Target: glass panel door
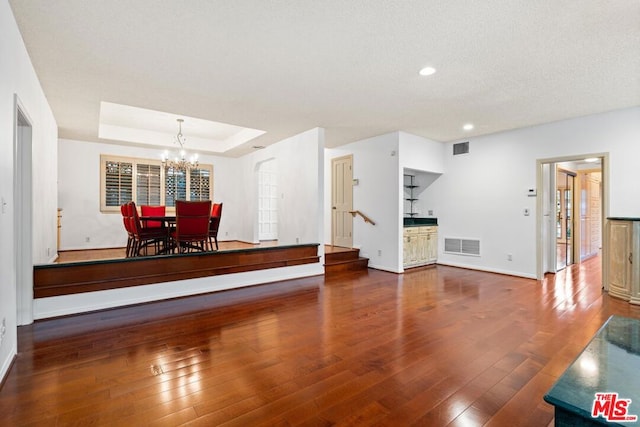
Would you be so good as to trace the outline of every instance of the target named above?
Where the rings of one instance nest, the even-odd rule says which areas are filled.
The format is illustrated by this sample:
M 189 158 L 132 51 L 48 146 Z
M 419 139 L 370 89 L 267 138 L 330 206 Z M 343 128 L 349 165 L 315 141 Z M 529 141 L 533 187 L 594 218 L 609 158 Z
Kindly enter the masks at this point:
M 560 270 L 568 266 L 573 264 L 573 244 L 574 236 L 573 227 L 574 205 L 573 201 L 574 195 L 574 187 L 575 173 L 562 170 L 558 170 L 556 182 L 556 245 L 557 249 L 556 266 L 556 270 Z

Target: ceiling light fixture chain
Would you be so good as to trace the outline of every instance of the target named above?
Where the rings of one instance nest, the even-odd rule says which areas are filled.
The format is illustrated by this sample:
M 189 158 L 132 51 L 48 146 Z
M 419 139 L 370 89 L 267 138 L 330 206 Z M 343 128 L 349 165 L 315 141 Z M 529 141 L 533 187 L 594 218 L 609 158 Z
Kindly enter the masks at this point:
M 192 169 L 197 169 L 199 164 L 197 154 L 192 155 L 188 160 L 184 147 L 186 140 L 182 133 L 182 124 L 185 120 L 180 118 L 181 119 L 177 119 L 178 125 L 178 132 L 174 138 L 173 143 L 179 145 L 180 149 L 174 157 L 173 159 L 169 159 L 169 154 L 168 150 L 163 153 L 162 158 L 162 163 L 165 168 L 169 169 L 185 171 L 185 172 Z

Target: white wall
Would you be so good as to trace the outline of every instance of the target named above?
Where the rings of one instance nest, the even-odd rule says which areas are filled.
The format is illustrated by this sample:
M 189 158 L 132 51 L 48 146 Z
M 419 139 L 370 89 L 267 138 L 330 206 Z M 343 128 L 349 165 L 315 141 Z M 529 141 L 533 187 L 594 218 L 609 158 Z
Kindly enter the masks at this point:
M 318 168 L 324 142 L 323 129 L 316 128 L 240 158 L 231 158 L 203 155 L 199 156 L 200 163 L 213 164 L 214 172 L 214 202 L 224 202 L 218 240 L 238 240 L 257 243 L 257 164 L 272 157 L 278 161 L 278 184 L 280 199 L 278 204 L 279 222 L 279 243 L 284 244 L 307 243 L 320 243 L 322 235 L 317 235 L 319 214 L 313 210 L 324 190 L 318 183 L 322 182 L 324 171 Z M 127 244 L 120 213 L 100 213 L 100 154 L 154 159 L 158 158 L 160 151 L 148 148 L 59 139 L 59 177 L 58 204 L 62 210 L 61 250 L 122 247 Z
M 0 324 L 3 318 L 6 322 L 6 334 L 0 345 L 0 381 L 4 376 L 17 350 L 17 332 L 16 295 L 17 289 L 21 284 L 16 284 L 16 275 L 14 247 L 14 232 L 16 221 L 14 214 L 14 116 L 14 93 L 18 96 L 32 122 L 33 171 L 32 175 L 34 208 L 33 213 L 33 259 L 35 263 L 44 262 L 48 259 L 47 248 L 56 248 L 56 200 L 57 186 L 56 182 L 57 130 L 56 123 L 29 58 L 7 0 L 0 0 L 0 77 L 0 150 L 0 196 L 6 203 L 0 213 Z
M 375 226 L 364 222 L 359 216 L 353 219 L 353 246 L 359 248 L 362 256 L 369 258 L 369 267 L 396 272 L 400 271 L 397 260 L 401 249 L 398 239 L 398 225 L 401 221 L 399 205 L 401 196 L 399 189 L 401 184 L 398 160 L 398 131 L 359 141 L 328 151 L 325 168 L 328 174 L 325 185 L 329 193 L 331 186 L 331 158 L 353 154 L 353 178 L 358 180 L 359 184 L 353 187 L 353 209 L 361 211 L 376 222 Z M 325 233 L 325 242 L 331 243 L 331 202 L 330 195 L 325 200 L 325 218 L 328 218 L 328 233 Z
M 415 176 L 414 181 L 419 187 L 414 190 L 414 197 L 420 199 L 414 203 L 414 212 L 417 212 L 417 217 L 437 217 L 438 213 L 438 206 L 432 191 L 432 185 L 444 172 L 444 154 L 445 144 L 414 135 L 404 132 L 400 132 L 399 159 L 402 174 L 408 173 Z M 402 200 L 403 208 L 401 212 L 402 217 L 407 212 L 408 202 Z M 433 215 L 429 215 L 428 210 L 433 210 Z
M 525 190 L 536 186 L 536 160 L 568 156 L 581 156 L 593 153 L 610 153 L 609 185 L 610 205 L 605 207 L 610 216 L 640 216 L 640 188 L 635 171 L 640 154 L 640 108 L 636 107 L 597 115 L 562 121 L 470 139 L 470 153 L 453 157 L 451 144 L 447 144 L 445 159 L 446 173 L 434 183 L 432 191 L 438 196 L 439 246 L 438 262 L 536 278 L 536 197 L 527 197 Z M 477 238 L 481 240 L 481 257 L 460 256 L 442 253 L 443 237 Z M 523 211 L 526 207 L 531 211 L 531 216 L 524 216 Z M 507 253 L 513 254 L 513 261 L 507 261 Z
M 399 159 L 401 167 L 438 174 L 441 174 L 445 172 L 444 160 L 445 144 L 431 140 L 405 132 L 399 132 Z
M 158 159 L 161 153 L 159 149 L 60 139 L 59 143 L 58 205 L 62 210 L 61 250 L 125 247 L 127 238 L 120 213 L 100 213 L 100 154 L 151 159 Z M 238 238 L 238 219 L 247 214 L 237 190 L 242 184 L 242 176 L 237 167 L 239 160 L 216 156 L 199 155 L 200 164 L 213 164 L 214 178 L 213 186 L 215 203 L 223 202 L 223 214 L 219 231 L 219 240 L 234 240 Z M 88 236 L 90 241 L 86 242 Z
M 324 234 L 322 209 L 324 197 L 324 129 L 315 128 L 256 151 L 239 159 L 243 174 L 241 182 L 243 187 L 238 189 L 243 196 L 241 203 L 245 211 L 251 214 L 243 218 L 240 235 L 243 241 L 258 242 L 257 216 L 258 184 L 257 172 L 260 163 L 270 159 L 277 159 L 278 191 L 279 195 L 278 206 L 278 244 L 313 243 L 322 243 Z
M 528 197 L 525 190 L 536 187 L 536 160 L 563 157 L 581 157 L 596 153 L 609 153 L 610 165 L 608 179 L 610 202 L 604 212 L 610 216 L 640 216 L 640 190 L 634 172 L 637 163 L 628 159 L 640 159 L 640 107 L 626 109 L 494 134 L 470 139 L 470 153 L 453 157 L 453 142 L 443 144 L 402 132 L 397 132 L 327 150 L 325 166 L 325 242 L 331 242 L 330 190 L 331 186 L 330 159 L 349 154 L 354 154 L 354 177 L 361 181 L 354 189 L 354 208 L 362 210 L 379 223 L 371 228 L 357 220 L 354 224 L 354 245 L 370 258 L 370 266 L 391 271 L 401 271 L 401 218 L 403 201 L 400 187 L 404 168 L 442 174 L 420 193 L 419 210 L 422 216 L 432 208 L 439 224 L 439 263 L 536 278 L 536 197 Z M 443 247 L 444 237 L 480 239 L 481 243 L 481 257 L 444 254 Z M 397 151 L 398 162 L 391 160 L 391 151 Z M 386 259 L 389 252 L 397 256 L 397 260 Z M 524 216 L 524 209 L 529 209 L 530 216 Z M 391 205 L 396 213 L 386 211 Z M 507 261 L 507 254 L 512 254 L 512 261 Z M 382 249 L 382 257 L 376 254 Z M 389 173 L 393 169 L 396 177 Z
M 361 255 L 370 258 L 369 267 L 395 272 L 402 272 L 402 219 L 404 215 L 403 176 L 405 168 L 421 171 L 420 181 L 425 184 L 433 182 L 444 170 L 443 159 L 444 144 L 404 132 L 393 132 L 387 134 L 359 141 L 333 149 L 327 150 L 325 165 L 325 187 L 328 194 L 325 195 L 325 242 L 331 243 L 331 159 L 347 155 L 353 155 L 353 177 L 360 182 L 353 190 L 354 209 L 362 211 L 376 222 L 375 226 L 365 223 L 359 218 L 354 219 L 353 244 L 361 250 Z

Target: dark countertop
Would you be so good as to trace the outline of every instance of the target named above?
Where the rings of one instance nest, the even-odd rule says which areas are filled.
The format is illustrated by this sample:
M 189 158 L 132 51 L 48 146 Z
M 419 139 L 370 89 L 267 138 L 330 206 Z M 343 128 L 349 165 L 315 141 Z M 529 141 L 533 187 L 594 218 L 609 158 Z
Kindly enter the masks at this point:
M 640 221 L 640 217 L 607 217 L 608 220 L 612 220 L 629 221 Z
M 410 218 L 406 216 L 403 220 L 403 227 L 413 227 L 422 226 L 437 225 L 437 218 L 428 218 L 412 217 Z
M 545 401 L 569 413 L 598 423 L 607 424 L 603 417 L 592 418 L 591 413 L 596 393 L 618 392 L 618 399 L 632 399 L 626 415 L 640 415 L 640 382 L 637 377 L 640 370 L 640 320 L 617 316 L 611 316 L 600 329 L 579 356 L 568 368 L 544 397 Z M 640 421 L 635 423 L 624 423 L 624 425 L 639 425 Z M 607 425 L 619 425 L 611 422 Z

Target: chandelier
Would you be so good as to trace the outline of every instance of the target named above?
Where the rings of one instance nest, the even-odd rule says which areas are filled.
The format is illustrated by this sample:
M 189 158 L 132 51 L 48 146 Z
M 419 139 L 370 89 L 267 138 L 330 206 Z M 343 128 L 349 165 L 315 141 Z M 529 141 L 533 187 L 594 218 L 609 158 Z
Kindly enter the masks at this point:
M 180 148 L 170 160 L 169 151 L 165 151 L 162 156 L 162 165 L 166 168 L 176 170 L 186 171 L 198 168 L 198 163 L 197 154 L 192 155 L 188 160 L 187 158 L 187 154 L 184 148 L 186 140 L 182 133 L 182 127 L 183 119 L 177 119 L 179 127 L 178 133 L 174 138 L 173 143 L 179 145 Z

